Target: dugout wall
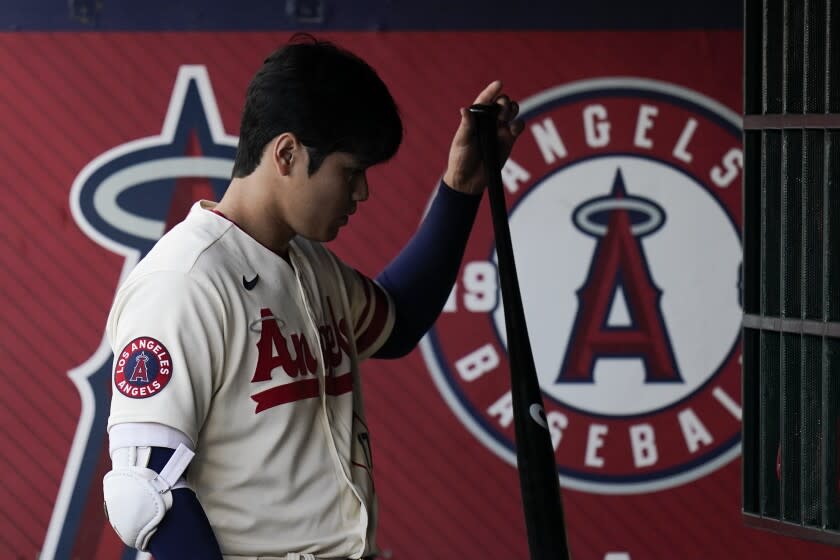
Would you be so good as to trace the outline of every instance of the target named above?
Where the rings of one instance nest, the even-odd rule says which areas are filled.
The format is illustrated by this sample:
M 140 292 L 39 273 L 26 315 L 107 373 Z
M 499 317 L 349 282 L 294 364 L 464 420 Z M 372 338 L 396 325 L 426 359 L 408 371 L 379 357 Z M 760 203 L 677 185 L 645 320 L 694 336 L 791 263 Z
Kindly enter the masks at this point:
M 232 160 L 245 88 L 265 54 L 299 30 L 335 41 L 369 60 L 392 90 L 406 124 L 405 142 L 396 158 L 370 172 L 371 196 L 330 249 L 361 271 L 375 276 L 413 235 L 443 169 L 460 108 L 496 77 L 521 101 L 527 124 L 509 163 L 507 199 L 520 281 L 562 485 L 570 548 L 574 560 L 743 558 L 828 560 L 838 549 L 744 526 L 741 490 L 742 215 L 743 4 L 733 0 L 563 2 L 536 0 L 516 6 L 496 0 L 406 2 L 398 0 L 251 0 L 243 7 L 227 1 L 7 0 L 0 11 L 0 104 L 3 219 L 0 223 L 0 384 L 0 549 L 2 558 L 149 560 L 118 541 L 103 512 L 101 478 L 110 467 L 105 436 L 113 357 L 102 334 L 121 277 L 161 234 L 183 218 L 196 198 L 216 198 L 229 182 L 201 166 L 202 157 Z M 499 323 L 489 208 L 481 207 L 450 303 L 420 348 L 400 361 L 365 361 L 363 379 L 381 514 L 378 541 L 384 559 L 524 558 L 527 551 L 509 416 L 507 354 Z M 137 169 L 163 169 L 155 180 L 113 181 Z M 593 360 L 564 359 L 570 348 L 596 350 Z M 484 357 L 497 367 L 470 371 L 463 366 Z M 779 346 L 765 352 L 782 364 Z M 832 265 L 823 255 L 821 275 Z M 162 167 L 176 158 L 184 167 Z

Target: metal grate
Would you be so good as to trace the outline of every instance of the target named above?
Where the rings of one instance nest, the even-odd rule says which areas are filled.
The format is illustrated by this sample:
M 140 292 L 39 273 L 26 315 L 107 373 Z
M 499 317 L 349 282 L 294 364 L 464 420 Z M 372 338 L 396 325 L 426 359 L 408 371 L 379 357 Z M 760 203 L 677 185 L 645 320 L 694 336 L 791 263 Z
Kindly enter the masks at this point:
M 840 0 L 745 0 L 744 164 L 743 369 L 743 513 L 747 524 L 795 536 L 840 545 L 840 305 Z

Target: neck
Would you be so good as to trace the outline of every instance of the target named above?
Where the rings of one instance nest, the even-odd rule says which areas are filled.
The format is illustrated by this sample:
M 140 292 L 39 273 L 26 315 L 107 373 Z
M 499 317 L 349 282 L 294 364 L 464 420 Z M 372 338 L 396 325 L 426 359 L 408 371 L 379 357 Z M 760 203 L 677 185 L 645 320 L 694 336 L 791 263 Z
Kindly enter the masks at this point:
M 267 181 L 261 179 L 258 171 L 244 178 L 234 178 L 216 208 L 246 233 L 267 248 L 284 258 L 288 258 L 288 246 L 295 233 L 284 220 L 277 206 L 277 201 L 272 195 L 274 185 Z

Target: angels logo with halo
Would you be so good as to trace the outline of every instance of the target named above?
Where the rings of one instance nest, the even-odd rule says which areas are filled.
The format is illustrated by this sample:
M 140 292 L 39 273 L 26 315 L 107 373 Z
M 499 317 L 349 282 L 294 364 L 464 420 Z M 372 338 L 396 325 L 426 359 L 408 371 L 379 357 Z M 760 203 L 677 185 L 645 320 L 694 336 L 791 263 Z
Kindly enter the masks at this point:
M 741 129 L 740 116 L 708 97 L 672 84 L 636 78 L 607 78 L 577 82 L 547 90 L 522 102 L 521 113 L 527 127 L 502 172 L 517 268 L 530 337 L 562 486 L 595 493 L 618 494 L 650 492 L 683 484 L 708 474 L 738 456 L 740 445 L 740 325 Z M 421 344 L 424 358 L 445 400 L 468 429 L 498 456 L 515 465 L 515 441 L 503 312 L 490 218 L 483 210 L 476 223 L 458 281 L 438 322 Z

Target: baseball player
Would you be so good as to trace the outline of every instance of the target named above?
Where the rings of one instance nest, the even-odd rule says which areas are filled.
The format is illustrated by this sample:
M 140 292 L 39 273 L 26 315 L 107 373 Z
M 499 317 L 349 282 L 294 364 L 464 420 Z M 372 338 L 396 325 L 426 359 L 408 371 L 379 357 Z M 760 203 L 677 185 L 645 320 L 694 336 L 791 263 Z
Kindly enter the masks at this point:
M 113 393 L 108 427 L 112 470 L 104 477 L 104 498 L 110 522 L 124 543 L 141 550 L 150 550 L 156 559 L 337 559 L 374 557 L 377 514 L 372 476 L 370 441 L 362 404 L 358 362 L 368 357 L 395 358 L 407 354 L 437 318 L 453 285 L 485 184 L 468 114 L 463 108 L 443 180 L 417 234 L 374 281 L 348 266 L 320 244 L 335 237 L 368 194 L 366 169 L 393 156 L 402 140 L 402 126 L 394 100 L 373 69 L 355 55 L 310 37 L 292 42 L 270 55 L 249 84 L 232 180 L 220 203 L 196 202 L 186 219 L 166 234 L 118 288 L 106 329 L 114 352 Z M 522 128 L 517 104 L 502 94 L 501 82 L 493 82 L 479 94 L 476 103 L 500 103 L 499 144 L 505 158 Z

